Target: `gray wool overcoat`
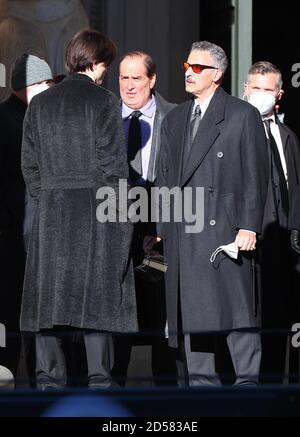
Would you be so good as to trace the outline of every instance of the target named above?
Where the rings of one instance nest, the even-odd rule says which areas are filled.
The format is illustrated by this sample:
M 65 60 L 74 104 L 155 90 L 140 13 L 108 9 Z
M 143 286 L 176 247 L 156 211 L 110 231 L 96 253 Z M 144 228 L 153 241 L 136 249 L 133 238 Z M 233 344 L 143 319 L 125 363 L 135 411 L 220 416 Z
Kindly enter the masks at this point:
M 164 237 L 164 248 L 168 263 L 168 269 L 166 273 L 166 295 L 168 324 L 170 333 L 176 333 L 178 328 L 179 296 L 183 331 L 189 333 L 217 332 L 245 328 L 254 328 L 260 325 L 260 307 L 258 299 L 255 254 L 251 252 L 240 252 L 238 259 L 234 260 L 223 253 L 219 254 L 214 263 L 210 262 L 210 257 L 217 247 L 234 242 L 239 228 L 261 233 L 268 178 L 268 159 L 265 134 L 260 115 L 257 110 L 247 103 L 228 95 L 222 88 L 218 88 L 214 95 L 198 129 L 188 160 L 184 163 L 185 148 L 189 139 L 190 120 L 193 101 L 183 103 L 167 114 L 162 126 L 162 140 L 158 174 L 156 182 L 157 187 L 180 187 L 182 191 L 188 187 L 193 193 L 193 213 L 195 213 L 195 196 L 197 187 L 204 187 L 204 203 L 201 208 L 204 215 L 204 226 L 202 232 L 186 233 L 186 221 L 160 223 L 158 227 L 159 234 Z M 170 346 L 177 346 L 176 336 L 170 335 Z M 174 207 L 174 201 L 171 196 L 171 213 Z
M 114 332 L 133 332 L 137 330 L 136 305 L 132 264 L 130 260 L 130 247 L 132 236 L 132 223 L 100 223 L 95 216 L 99 202 L 96 198 L 97 189 L 104 186 L 117 187 L 120 178 L 126 179 L 128 175 L 127 157 L 121 116 L 117 98 L 110 92 L 97 85 L 86 75 L 75 73 L 71 75 L 58 85 L 37 96 L 32 100 L 25 117 L 22 150 L 22 171 L 31 196 L 36 199 L 36 209 L 29 247 L 24 284 L 20 323 L 22 331 L 35 331 L 60 325 Z

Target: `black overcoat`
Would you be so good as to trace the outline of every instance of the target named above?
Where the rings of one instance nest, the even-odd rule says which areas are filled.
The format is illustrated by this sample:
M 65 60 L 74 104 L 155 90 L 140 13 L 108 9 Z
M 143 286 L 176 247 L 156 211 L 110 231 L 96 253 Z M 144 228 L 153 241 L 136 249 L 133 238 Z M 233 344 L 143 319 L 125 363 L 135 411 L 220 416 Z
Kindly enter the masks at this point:
M 164 246 L 169 265 L 166 275 L 167 314 L 170 334 L 176 332 L 178 327 L 178 295 L 180 299 L 183 331 L 191 333 L 202 332 L 212 332 L 260 326 L 259 304 L 257 296 L 254 254 L 249 252 L 240 253 L 238 259 L 234 260 L 223 254 L 219 255 L 214 263 L 210 263 L 210 256 L 218 246 L 233 242 L 239 229 L 245 229 L 260 233 L 262 224 L 264 205 L 267 191 L 268 163 L 265 134 L 260 115 L 257 110 L 247 103 L 228 95 L 222 88 L 218 88 L 214 95 L 198 129 L 187 164 L 183 167 L 183 153 L 187 138 L 193 101 L 185 102 L 170 112 L 163 121 L 161 153 L 156 185 L 171 188 L 178 185 L 182 190 L 187 187 L 193 188 L 194 201 L 196 187 L 204 187 L 204 227 L 201 233 L 186 233 L 186 223 L 164 223 L 158 226 L 159 234 L 164 237 Z M 176 337 L 170 336 L 170 345 L 177 346 Z M 171 195 L 171 211 L 173 204 Z
M 297 220 L 300 228 L 300 213 L 299 204 L 300 198 L 298 198 L 300 175 L 300 149 L 297 137 L 291 129 L 276 119 L 279 130 L 286 162 L 288 185 L 289 207 L 288 213 L 282 207 L 282 203 L 278 173 L 269 166 L 269 176 L 268 192 L 265 207 L 262 234 L 260 238 L 261 256 L 262 309 L 262 328 L 277 329 L 289 328 L 298 317 L 299 309 L 298 297 L 300 282 L 300 263 L 299 256 L 291 249 L 289 229 L 297 228 Z M 274 350 L 270 355 L 270 362 L 276 363 L 274 356 Z M 275 352 L 279 353 L 279 346 Z M 282 349 L 286 348 L 284 343 Z M 284 351 L 280 356 L 284 356 Z
M 288 225 L 289 229 L 300 229 L 300 148 L 299 141 L 295 133 L 286 125 L 282 123 L 278 123 L 284 149 L 287 164 L 289 196 L 289 212 Z

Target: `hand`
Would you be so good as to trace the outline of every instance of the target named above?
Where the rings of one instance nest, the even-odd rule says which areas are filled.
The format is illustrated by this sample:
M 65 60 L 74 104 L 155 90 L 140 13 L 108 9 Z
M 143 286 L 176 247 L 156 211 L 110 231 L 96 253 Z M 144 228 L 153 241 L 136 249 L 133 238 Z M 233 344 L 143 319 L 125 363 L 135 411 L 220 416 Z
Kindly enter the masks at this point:
M 253 232 L 248 232 L 250 231 L 240 229 L 236 237 L 235 242 L 236 245 L 238 249 L 244 251 L 248 251 L 255 250 L 256 246 L 256 234 Z
M 159 252 L 154 250 L 153 249 L 154 246 L 161 241 L 161 239 L 160 237 L 152 236 L 145 236 L 143 242 L 143 249 L 145 253 L 145 254 L 154 256 L 159 255 Z
M 300 232 L 299 230 L 293 229 L 291 232 L 290 238 L 291 242 L 291 246 L 293 250 L 299 254 L 300 254 Z

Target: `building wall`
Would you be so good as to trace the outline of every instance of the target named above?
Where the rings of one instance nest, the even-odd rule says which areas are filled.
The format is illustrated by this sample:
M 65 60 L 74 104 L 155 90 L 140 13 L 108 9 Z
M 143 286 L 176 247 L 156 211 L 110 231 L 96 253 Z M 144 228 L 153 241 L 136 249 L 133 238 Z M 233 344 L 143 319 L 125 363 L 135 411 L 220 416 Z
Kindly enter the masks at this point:
M 169 101 L 178 102 L 186 100 L 187 96 L 184 90 L 184 74 L 180 64 L 187 56 L 192 42 L 199 39 L 200 30 L 199 9 L 199 0 L 191 0 L 187 1 L 177 0 L 105 0 L 105 32 L 116 42 L 120 57 L 125 51 L 136 50 L 142 50 L 150 53 L 156 62 L 158 75 L 157 90 L 163 94 Z M 118 93 L 118 62 L 110 67 L 106 82 L 107 87 Z
M 299 109 L 300 105 L 300 73 L 299 28 L 299 16 L 296 2 L 292 0 L 285 0 L 284 4 L 277 7 L 276 8 L 271 0 L 253 0 L 253 62 L 264 60 L 270 61 L 279 67 L 283 76 L 283 84 L 284 94 L 280 104 L 280 111 L 285 114 L 285 121 L 297 134 L 300 137 Z

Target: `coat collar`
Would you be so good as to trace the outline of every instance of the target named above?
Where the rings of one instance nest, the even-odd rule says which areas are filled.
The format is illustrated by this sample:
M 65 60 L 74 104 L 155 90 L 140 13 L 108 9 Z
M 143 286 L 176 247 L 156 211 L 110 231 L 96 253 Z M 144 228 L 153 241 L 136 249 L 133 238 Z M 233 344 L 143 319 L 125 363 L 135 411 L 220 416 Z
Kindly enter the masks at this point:
M 276 117 L 276 122 L 278 125 L 281 137 L 284 153 L 286 152 L 287 145 L 288 143 L 289 133 L 287 129 L 286 129 L 284 124 L 279 121 L 278 117 Z
M 191 151 L 186 168 L 184 169 L 181 181 L 181 186 L 183 186 L 191 177 L 198 167 L 199 167 L 220 133 L 218 126 L 219 123 L 224 120 L 224 117 L 227 94 L 220 86 L 215 92 L 208 108 L 207 109 L 201 122 L 191 149 Z M 187 114 L 185 122 L 186 130 L 189 126 L 190 122 L 190 111 L 187 111 Z M 191 101 L 189 108 L 191 109 L 193 105 Z M 183 141 L 185 141 L 186 135 L 184 135 Z
M 170 105 L 156 90 L 152 93 L 155 97 L 157 109 L 158 114 L 162 117 L 163 117 L 167 114 L 168 110 L 168 105 Z M 174 106 L 175 108 L 175 105 Z
M 28 105 L 19 98 L 14 94 L 12 94 L 7 101 L 8 105 L 12 105 L 14 108 L 20 112 L 25 114 Z
M 88 75 L 79 73 L 72 73 L 64 79 L 64 81 L 75 80 L 80 80 L 88 82 L 95 83 Z

